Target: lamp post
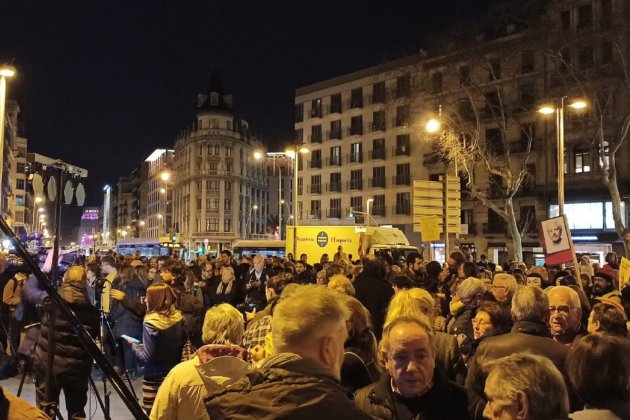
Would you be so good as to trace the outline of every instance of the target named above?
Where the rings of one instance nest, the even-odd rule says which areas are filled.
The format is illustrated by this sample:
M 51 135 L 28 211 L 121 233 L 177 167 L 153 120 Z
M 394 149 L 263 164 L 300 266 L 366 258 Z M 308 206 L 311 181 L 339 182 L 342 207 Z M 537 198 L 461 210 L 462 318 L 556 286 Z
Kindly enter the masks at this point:
M 247 221 L 247 230 L 249 231 L 247 237 L 250 238 L 252 237 L 251 218 L 252 212 L 256 213 L 258 209 L 258 205 L 255 204 L 250 207 L 250 208 Z
M 164 208 L 163 215 L 164 213 L 163 222 L 163 232 L 166 234 L 168 231 L 167 218 L 168 220 L 168 183 L 171 177 L 170 171 L 164 170 L 160 175 L 160 179 L 164 182 L 164 186 L 160 188 L 160 193 L 164 195 Z
M 3 180 L 4 158 L 4 140 L 5 126 L 6 104 L 7 80 L 15 75 L 15 69 L 10 66 L 2 66 L 0 69 L 0 213 L 3 213 L 4 209 L 4 197 L 2 184 Z
M 443 195 L 444 207 L 443 218 L 444 240 L 445 247 L 444 250 L 444 254 L 445 261 L 448 260 L 450 251 L 449 241 L 448 220 L 448 205 L 447 198 L 448 188 L 447 171 L 446 169 L 443 178 Z M 438 118 L 432 118 L 427 121 L 425 125 L 425 131 L 431 134 L 435 134 L 442 130 L 442 105 L 439 105 L 438 112 Z M 457 177 L 457 164 L 455 164 L 455 174 Z
M 276 165 L 279 171 L 278 174 L 278 221 L 280 232 L 280 236 L 281 240 L 282 238 L 283 205 L 284 202 L 282 192 L 282 165 L 276 161 L 281 158 L 286 158 L 286 153 L 267 153 L 266 157 L 271 159 L 273 163 L 273 172 L 275 176 Z M 253 155 L 256 160 L 261 160 L 265 155 L 263 152 L 256 150 Z
M 371 204 L 373 203 L 374 199 L 372 198 L 368 198 L 366 202 L 367 221 L 367 226 L 370 226 L 371 210 Z
M 558 193 L 558 208 L 559 216 L 564 215 L 564 205 L 565 201 L 564 192 L 564 167 L 565 163 L 564 154 L 564 113 L 566 106 L 568 106 L 576 110 L 584 109 L 587 105 L 585 101 L 579 100 L 566 104 L 567 97 L 565 96 L 558 98 L 555 106 L 545 105 L 538 109 L 539 113 L 547 115 L 554 113 L 556 114 L 556 133 L 557 155 L 558 177 L 557 175 Z
M 297 244 L 298 209 L 298 185 L 299 163 L 299 154 L 305 154 L 309 152 L 309 149 L 303 144 L 297 144 L 290 148 L 286 152 L 287 156 L 291 157 L 294 161 L 293 186 L 293 257 L 296 258 Z

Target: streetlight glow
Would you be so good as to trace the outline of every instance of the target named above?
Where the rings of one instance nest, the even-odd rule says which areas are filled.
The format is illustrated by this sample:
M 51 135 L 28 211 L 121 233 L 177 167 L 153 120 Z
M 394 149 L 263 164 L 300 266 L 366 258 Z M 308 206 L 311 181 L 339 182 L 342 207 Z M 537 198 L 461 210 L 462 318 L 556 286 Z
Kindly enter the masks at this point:
M 542 114 L 547 115 L 554 113 L 556 110 L 554 107 L 547 105 L 538 109 L 538 112 Z
M 441 127 L 441 123 L 438 119 L 434 118 L 430 118 L 426 123 L 425 126 L 425 130 L 429 133 L 435 133 L 439 131 Z
M 263 155 L 262 152 L 258 151 L 255 151 L 253 155 L 256 160 L 258 160 L 262 159 Z
M 585 101 L 581 100 L 577 100 L 567 106 L 577 110 L 586 108 L 587 107 L 587 103 Z
M 15 74 L 16 73 L 15 68 L 14 68 L 11 66 L 4 66 L 0 67 L 0 76 L 5 77 L 13 77 Z
M 169 181 L 169 180 L 171 176 L 170 172 L 166 170 L 161 173 L 160 178 L 165 182 Z

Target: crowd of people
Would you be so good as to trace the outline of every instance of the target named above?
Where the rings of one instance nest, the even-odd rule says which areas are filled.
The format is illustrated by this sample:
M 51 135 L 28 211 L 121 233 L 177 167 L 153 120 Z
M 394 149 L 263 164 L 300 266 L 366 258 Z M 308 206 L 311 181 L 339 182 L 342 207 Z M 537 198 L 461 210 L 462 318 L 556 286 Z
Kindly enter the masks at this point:
M 185 262 L 174 256 L 146 258 L 138 254 L 93 256 L 65 270 L 59 292 L 88 330 L 99 342 L 119 373 L 132 377 L 143 376 L 142 405 L 151 419 L 224 418 L 314 418 L 332 413 L 352 418 L 407 419 L 501 419 L 630 418 L 630 343 L 627 336 L 630 307 L 630 286 L 620 290 L 617 256 L 611 253 L 601 267 L 583 256 L 579 268 L 532 266 L 517 261 L 499 267 L 482 254 L 478 260 L 457 250 L 450 254 L 445 264 L 424 261 L 420 253 L 409 253 L 402 264 L 386 254 L 353 260 L 340 249 L 331 262 L 326 254 L 311 264 L 308 255 L 280 257 L 245 256 L 236 261 L 229 251 Z M 64 390 L 69 418 L 84 418 L 91 362 L 68 321 L 57 315 L 52 326 L 47 314 L 34 310 L 47 297 L 36 279 L 18 271 L 4 287 L 3 300 L 9 309 L 4 339 L 32 361 L 39 405 L 45 400 L 44 366 L 49 335 L 54 333 L 57 345 L 54 357 L 55 395 Z M 14 329 L 41 319 L 39 337 L 21 339 Z M 18 305 L 22 306 L 20 319 L 11 321 Z

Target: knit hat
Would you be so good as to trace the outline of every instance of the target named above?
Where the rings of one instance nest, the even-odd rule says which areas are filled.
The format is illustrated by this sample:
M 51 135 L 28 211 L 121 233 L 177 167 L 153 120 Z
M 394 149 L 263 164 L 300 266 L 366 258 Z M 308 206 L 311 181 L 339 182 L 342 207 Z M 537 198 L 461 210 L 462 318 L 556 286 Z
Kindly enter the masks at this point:
M 614 283 L 612 276 L 600 270 L 593 275 L 593 278 L 598 277 L 602 278 L 603 279 L 612 284 Z

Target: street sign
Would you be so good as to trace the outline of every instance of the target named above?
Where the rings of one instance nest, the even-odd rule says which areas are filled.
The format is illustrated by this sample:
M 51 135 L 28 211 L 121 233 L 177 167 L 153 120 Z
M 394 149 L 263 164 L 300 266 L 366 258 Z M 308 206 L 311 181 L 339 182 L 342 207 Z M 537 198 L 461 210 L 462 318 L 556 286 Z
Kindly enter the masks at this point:
M 439 224 L 440 220 L 440 216 L 429 216 L 425 217 L 420 217 L 419 229 L 421 233 L 423 242 L 439 241 L 441 232 Z
M 438 216 L 438 233 L 444 233 L 444 221 L 447 220 L 449 233 L 460 233 L 461 213 L 461 202 L 460 181 L 458 177 L 454 176 L 447 176 L 445 181 L 434 181 L 414 180 L 413 185 L 413 216 L 414 232 L 422 232 L 422 224 L 421 219 L 425 217 L 434 216 Z

